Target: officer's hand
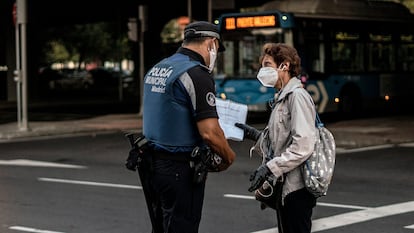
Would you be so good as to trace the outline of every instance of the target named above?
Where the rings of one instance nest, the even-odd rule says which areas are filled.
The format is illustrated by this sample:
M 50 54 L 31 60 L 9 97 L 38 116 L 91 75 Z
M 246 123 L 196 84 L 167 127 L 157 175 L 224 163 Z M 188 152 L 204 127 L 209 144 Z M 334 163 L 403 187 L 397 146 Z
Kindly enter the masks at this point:
M 251 139 L 249 140 L 257 141 L 259 139 L 261 132 L 253 127 L 246 124 L 239 123 L 235 123 L 235 126 L 243 130 L 244 132 L 244 138 Z
M 249 188 L 247 189 L 251 192 L 252 192 L 260 187 L 272 173 L 271 173 L 270 169 L 265 165 L 267 164 L 263 164 L 257 168 L 251 175 L 249 181 L 250 179 L 251 184 Z

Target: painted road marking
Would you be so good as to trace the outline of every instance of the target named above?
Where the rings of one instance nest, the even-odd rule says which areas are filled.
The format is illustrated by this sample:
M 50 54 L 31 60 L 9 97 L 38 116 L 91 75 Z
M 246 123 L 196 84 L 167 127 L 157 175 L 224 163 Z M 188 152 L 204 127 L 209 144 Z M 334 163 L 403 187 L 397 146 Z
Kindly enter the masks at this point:
M 142 190 L 142 186 L 128 185 L 117 184 L 109 183 L 93 182 L 89 181 L 71 180 L 65 179 L 49 178 L 42 177 L 38 178 L 39 181 L 50 182 L 62 183 L 77 184 L 86 185 L 99 186 L 110 187 L 121 188 L 134 189 L 138 189 Z M 322 206 L 335 207 L 340 208 L 359 209 L 366 210 L 364 209 L 369 209 L 369 207 L 365 207 L 353 205 L 333 204 L 331 203 L 317 202 L 317 205 Z M 246 195 L 228 194 L 224 194 L 223 196 L 228 198 L 232 198 L 245 199 L 253 200 L 256 198 L 253 196 Z
M 331 229 L 348 225 L 367 221 L 375 219 L 389 216 L 394 215 L 401 214 L 414 211 L 414 201 L 401 203 L 362 210 L 350 212 L 346 213 L 323 218 L 313 220 L 312 232 L 316 232 Z M 267 230 L 251 232 L 254 233 L 276 233 L 278 232 L 277 228 L 272 228 Z
M 256 198 L 253 196 L 244 195 L 230 194 L 225 194 L 222 196 L 230 198 L 245 199 L 250 199 L 254 200 Z
M 414 147 L 414 142 L 410 142 L 408 143 L 392 144 L 388 144 L 373 146 L 350 149 L 340 148 L 339 147 L 337 148 L 336 149 L 337 154 L 345 154 L 350 153 L 367 151 L 374 150 L 386 149 L 390 148 L 401 147 Z
M 318 202 L 317 205 L 335 207 L 341 208 L 360 209 L 360 210 L 313 220 L 312 232 L 316 232 L 362 222 L 384 217 L 410 212 L 414 212 L 414 201 L 402 203 L 372 208 L 352 205 L 347 205 L 337 204 Z M 37 178 L 41 181 L 88 185 L 99 186 L 134 189 L 142 189 L 141 186 L 115 184 L 111 183 L 105 183 L 85 181 L 73 180 L 50 178 Z M 254 199 L 254 196 L 241 195 L 229 194 L 225 194 L 224 197 L 244 199 Z M 266 230 L 251 232 L 254 233 L 276 233 L 278 232 L 277 228 L 271 228 Z M 404 228 L 414 228 L 414 224 L 406 227 Z
M 414 223 L 413 225 L 405 226 L 404 228 L 410 229 L 414 229 Z
M 401 147 L 414 147 L 414 142 L 410 142 L 412 143 L 402 143 L 398 145 Z
M 22 166 L 41 167 L 51 167 L 64 168 L 68 168 L 83 169 L 87 168 L 87 167 L 79 165 L 66 164 L 50 162 L 39 161 L 22 159 L 16 159 L 14 160 L 0 160 L 0 165 L 17 166 Z
M 385 144 L 387 145 L 382 145 L 374 146 L 364 147 L 352 149 L 342 149 L 342 148 L 337 150 L 337 154 L 343 154 L 359 152 L 375 150 L 385 149 L 392 148 L 396 147 L 396 145 L 392 144 Z
M 371 207 L 366 207 L 353 205 L 335 204 L 331 203 L 317 202 L 318 207 L 319 206 L 323 206 L 340 208 L 357 209 L 366 210 L 364 209 L 368 209 Z M 245 195 L 229 194 L 225 194 L 222 196 L 229 198 L 246 199 L 256 200 L 254 196 Z
M 39 229 L 26 227 L 20 226 L 13 226 L 9 227 L 9 229 L 19 231 L 29 232 L 38 233 L 63 233 L 65 232 L 52 231 Z
M 320 206 L 332 207 L 339 208 L 357 209 L 363 210 L 370 209 L 370 207 L 366 207 L 353 205 L 335 204 L 331 203 L 317 202 L 317 205 Z
M 108 183 L 92 182 L 88 181 L 72 180 L 65 179 L 47 178 L 42 177 L 38 178 L 39 181 L 52 182 L 63 183 L 76 184 L 87 185 L 96 186 L 113 187 L 118 188 L 137 189 L 142 189 L 142 187 L 141 186 L 127 185 L 118 184 Z

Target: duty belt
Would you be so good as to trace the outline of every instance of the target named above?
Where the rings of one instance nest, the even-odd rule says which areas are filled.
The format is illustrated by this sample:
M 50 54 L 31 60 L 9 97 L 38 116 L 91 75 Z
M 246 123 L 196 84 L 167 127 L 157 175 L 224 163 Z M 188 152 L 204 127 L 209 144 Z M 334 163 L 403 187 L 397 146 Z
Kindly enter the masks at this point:
M 152 153 L 154 157 L 154 158 L 164 160 L 171 160 L 185 162 L 189 162 L 191 158 L 191 152 L 180 152 L 174 153 L 170 152 L 153 150 Z

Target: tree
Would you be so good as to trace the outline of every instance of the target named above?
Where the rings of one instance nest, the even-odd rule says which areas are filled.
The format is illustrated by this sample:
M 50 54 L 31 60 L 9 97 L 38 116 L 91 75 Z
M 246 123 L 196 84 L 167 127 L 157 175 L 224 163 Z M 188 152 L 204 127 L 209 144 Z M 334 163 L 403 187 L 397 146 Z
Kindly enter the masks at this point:
M 72 61 L 78 64 L 78 69 L 83 64 L 93 62 L 101 65 L 106 61 L 118 62 L 123 58 L 130 59 L 130 47 L 128 43 L 127 32 L 126 27 L 119 27 L 117 23 L 104 22 L 99 23 L 76 25 L 68 25 L 57 28 L 52 28 L 47 31 L 47 35 L 43 37 L 49 38 L 43 42 L 43 59 L 45 63 L 49 64 L 57 62 L 67 62 Z
M 411 13 L 414 13 L 414 0 L 400 0 L 402 1 L 398 1 L 400 2 L 406 6 L 406 7 L 410 9 Z

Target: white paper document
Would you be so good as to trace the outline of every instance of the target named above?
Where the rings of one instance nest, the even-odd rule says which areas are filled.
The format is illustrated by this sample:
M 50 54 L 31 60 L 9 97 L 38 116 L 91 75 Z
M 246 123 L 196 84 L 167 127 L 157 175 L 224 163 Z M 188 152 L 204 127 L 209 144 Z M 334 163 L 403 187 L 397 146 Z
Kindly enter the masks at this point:
M 242 141 L 244 136 L 244 131 L 241 129 L 235 126 L 235 123 L 241 123 L 245 124 L 246 122 L 248 109 L 247 105 L 234 102 L 229 100 L 224 100 L 216 97 L 216 106 L 219 117 L 219 123 L 224 132 L 226 138 L 231 139 L 237 141 Z

